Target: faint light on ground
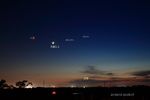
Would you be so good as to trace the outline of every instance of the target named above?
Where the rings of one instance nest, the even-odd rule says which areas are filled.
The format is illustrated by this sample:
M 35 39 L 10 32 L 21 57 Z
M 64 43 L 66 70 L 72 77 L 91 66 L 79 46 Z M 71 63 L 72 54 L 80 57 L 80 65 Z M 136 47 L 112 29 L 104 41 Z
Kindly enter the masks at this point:
M 73 88 L 77 87 L 74 85 L 69 86 L 72 88 Z
M 55 95 L 57 94 L 56 91 L 51 91 L 53 92 L 50 94 Z

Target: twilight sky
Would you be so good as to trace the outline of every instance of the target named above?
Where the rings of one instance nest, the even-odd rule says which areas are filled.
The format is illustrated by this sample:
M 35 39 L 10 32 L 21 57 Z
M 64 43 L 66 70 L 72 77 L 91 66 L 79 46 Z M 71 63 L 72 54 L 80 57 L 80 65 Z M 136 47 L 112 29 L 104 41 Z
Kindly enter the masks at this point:
M 100 85 L 105 81 L 112 81 L 112 85 L 150 84 L 150 10 L 150 3 L 145 0 L 138 1 L 136 0 L 2 0 L 0 3 L 1 8 L 0 13 L 0 78 L 5 79 L 11 84 L 17 81 L 25 79 L 30 81 L 37 86 L 43 86 L 43 84 L 47 86 L 53 85 L 62 86 L 82 84 L 82 77 L 89 77 L 88 84 L 89 86 Z M 52 47 L 56 45 L 56 49 Z

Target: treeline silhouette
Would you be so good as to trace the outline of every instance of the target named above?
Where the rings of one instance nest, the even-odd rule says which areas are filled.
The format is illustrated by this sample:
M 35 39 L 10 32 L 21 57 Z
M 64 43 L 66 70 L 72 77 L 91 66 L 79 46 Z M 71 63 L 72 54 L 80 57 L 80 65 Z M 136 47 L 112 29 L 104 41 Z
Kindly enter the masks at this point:
M 8 85 L 6 81 L 7 80 L 1 79 L 0 82 L 0 89 L 7 89 L 20 88 L 25 88 L 30 85 L 32 85 L 32 82 L 27 81 L 29 80 L 24 80 L 16 82 L 16 87 L 12 85 Z
M 73 88 L 67 87 L 69 88 L 48 88 L 40 87 L 27 89 L 26 86 L 31 85 L 32 85 L 32 83 L 26 80 L 24 80 L 16 82 L 16 87 L 7 84 L 6 80 L 0 80 L 0 98 L 19 100 L 26 99 L 35 99 L 54 100 L 150 100 L 150 86 L 138 85 L 130 87 L 93 87 L 83 88 L 79 87 Z

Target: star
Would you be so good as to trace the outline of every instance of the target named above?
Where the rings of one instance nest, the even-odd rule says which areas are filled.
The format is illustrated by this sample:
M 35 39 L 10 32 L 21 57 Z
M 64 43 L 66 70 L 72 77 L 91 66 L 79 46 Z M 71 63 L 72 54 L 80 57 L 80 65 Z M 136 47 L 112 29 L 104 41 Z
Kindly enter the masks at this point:
M 57 46 L 54 41 L 52 41 L 50 47 L 51 48 L 60 48 L 58 44 Z
M 51 42 L 53 46 L 55 43 L 53 40 L 52 42 Z

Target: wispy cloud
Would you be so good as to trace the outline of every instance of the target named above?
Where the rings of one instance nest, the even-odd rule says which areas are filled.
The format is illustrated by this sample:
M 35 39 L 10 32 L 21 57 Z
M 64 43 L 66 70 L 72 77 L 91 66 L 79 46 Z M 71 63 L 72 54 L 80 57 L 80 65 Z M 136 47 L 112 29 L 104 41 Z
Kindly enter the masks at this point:
M 89 77 L 89 79 L 88 80 L 80 79 L 76 79 L 69 82 L 71 84 L 76 84 L 78 86 L 82 86 L 86 84 L 86 85 L 91 86 L 103 86 L 105 82 L 106 83 L 110 82 L 109 77 L 114 76 L 114 73 L 110 72 L 97 69 L 96 66 L 86 66 L 84 70 L 79 72 Z
M 150 70 L 145 70 L 147 71 L 139 71 L 133 72 L 130 74 L 138 77 L 141 77 L 150 78 Z
M 104 80 L 90 79 L 85 81 L 81 79 L 75 79 L 77 80 L 73 80 L 68 83 L 73 84 L 75 84 L 80 87 L 81 86 L 87 85 L 88 86 L 102 86 L 105 81 L 106 80 Z
M 80 72 L 85 74 L 92 75 L 106 75 L 111 76 L 109 75 L 114 75 L 114 73 L 100 70 L 95 67 L 97 66 L 87 66 L 85 70 Z
M 89 78 L 88 80 L 80 79 L 76 79 L 69 82 L 71 84 L 76 84 L 78 86 L 82 86 L 86 84 L 86 85 L 91 86 L 104 86 L 105 83 L 105 86 L 124 86 L 141 85 L 149 85 L 150 83 L 150 70 L 144 71 L 137 71 L 130 73 L 129 74 L 130 77 L 125 77 L 119 76 L 115 73 L 110 72 L 97 69 L 96 66 L 88 66 L 84 69 L 86 70 L 81 71 L 79 71 L 83 74 L 87 75 Z

